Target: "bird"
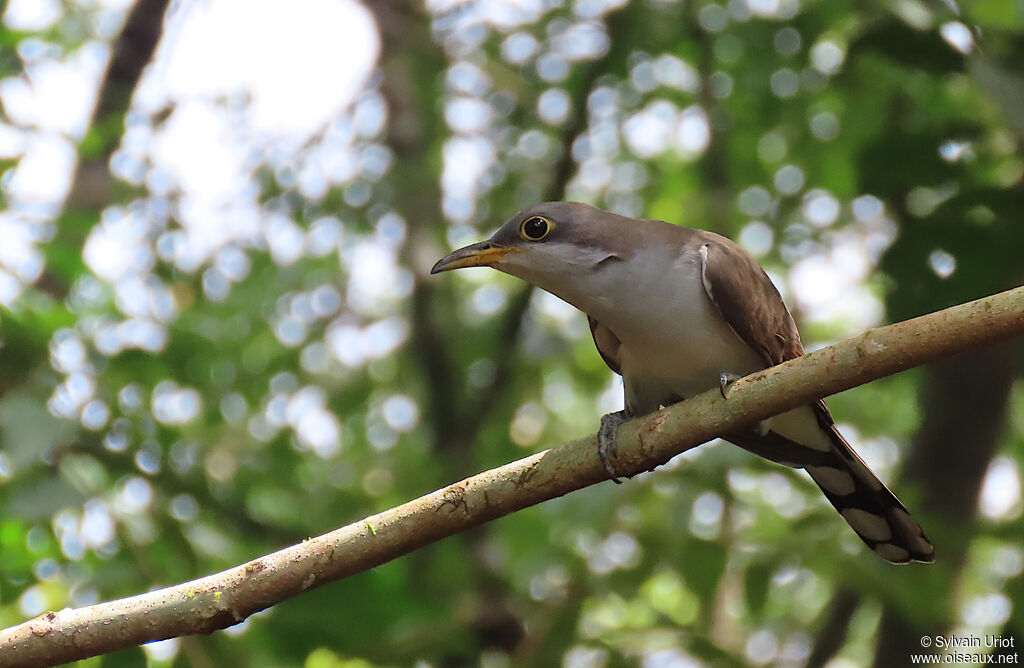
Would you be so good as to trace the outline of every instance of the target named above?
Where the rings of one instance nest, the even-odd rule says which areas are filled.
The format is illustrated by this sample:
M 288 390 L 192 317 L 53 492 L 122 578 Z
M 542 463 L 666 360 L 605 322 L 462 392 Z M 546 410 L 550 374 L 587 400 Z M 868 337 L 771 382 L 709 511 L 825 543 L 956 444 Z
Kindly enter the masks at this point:
M 608 367 L 623 379 L 625 409 L 602 416 L 597 449 L 611 479 L 619 481 L 609 459 L 619 423 L 718 387 L 724 396 L 735 379 L 803 355 L 803 347 L 795 321 L 768 275 L 750 254 L 723 235 L 655 220 L 630 218 L 577 202 L 544 202 L 524 209 L 507 220 L 488 239 L 450 252 L 432 267 L 431 274 L 467 267 L 487 266 L 523 280 L 568 302 L 586 315 L 597 351 Z M 868 467 L 840 433 L 823 399 L 767 419 L 752 429 L 722 437 L 755 454 L 789 467 L 805 469 L 840 515 L 871 550 L 890 563 L 934 562 L 934 547 L 905 507 Z

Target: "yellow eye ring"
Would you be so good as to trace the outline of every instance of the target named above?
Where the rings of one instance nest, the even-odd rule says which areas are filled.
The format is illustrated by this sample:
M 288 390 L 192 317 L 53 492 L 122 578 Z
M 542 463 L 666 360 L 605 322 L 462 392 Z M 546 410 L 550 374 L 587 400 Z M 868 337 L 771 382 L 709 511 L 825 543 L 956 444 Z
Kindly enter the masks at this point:
M 554 225 L 550 220 L 542 216 L 532 216 L 525 219 L 520 226 L 520 234 L 523 239 L 529 241 L 541 241 L 549 234 Z

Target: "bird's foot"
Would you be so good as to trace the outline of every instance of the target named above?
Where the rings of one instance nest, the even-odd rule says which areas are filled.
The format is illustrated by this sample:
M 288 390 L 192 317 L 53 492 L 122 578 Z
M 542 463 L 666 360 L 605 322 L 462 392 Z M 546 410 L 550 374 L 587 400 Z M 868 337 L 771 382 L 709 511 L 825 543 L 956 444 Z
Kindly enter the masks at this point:
M 727 394 L 732 385 L 742 377 L 725 370 L 721 370 L 719 378 L 721 394 L 723 398 L 727 398 Z
M 721 370 L 719 378 L 720 386 L 720 391 L 723 398 L 727 400 L 727 394 L 735 382 L 742 377 L 725 370 Z M 755 431 L 757 435 L 762 437 L 767 435 L 770 430 L 771 422 L 771 418 L 758 422 L 755 426 Z
M 610 478 L 615 484 L 621 484 L 617 472 L 609 459 L 609 455 L 613 457 L 617 456 L 616 436 L 618 427 L 627 420 L 626 410 L 603 415 L 598 433 L 598 455 Z

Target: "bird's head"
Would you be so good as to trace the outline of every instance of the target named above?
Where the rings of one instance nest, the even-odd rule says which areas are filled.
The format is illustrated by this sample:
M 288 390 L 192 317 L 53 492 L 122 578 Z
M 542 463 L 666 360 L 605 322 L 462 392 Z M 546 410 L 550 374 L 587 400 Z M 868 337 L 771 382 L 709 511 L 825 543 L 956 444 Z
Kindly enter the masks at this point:
M 465 267 L 489 266 L 508 274 L 518 277 L 556 294 L 560 292 L 557 288 L 565 283 L 566 277 L 596 269 L 609 261 L 623 258 L 628 250 L 619 242 L 624 238 L 622 226 L 630 220 L 581 203 L 551 202 L 532 206 L 511 217 L 487 240 L 458 249 L 439 260 L 431 270 L 432 274 Z

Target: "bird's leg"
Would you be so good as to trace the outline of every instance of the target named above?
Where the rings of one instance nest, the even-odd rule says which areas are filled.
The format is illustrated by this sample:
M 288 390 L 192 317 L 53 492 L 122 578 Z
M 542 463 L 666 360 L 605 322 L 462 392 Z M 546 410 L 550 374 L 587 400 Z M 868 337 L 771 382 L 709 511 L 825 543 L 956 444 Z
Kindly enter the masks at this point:
M 734 383 L 742 377 L 723 369 L 720 372 L 719 381 L 721 394 L 723 398 L 727 398 L 727 393 Z
M 621 484 L 617 473 L 608 456 L 617 456 L 616 437 L 618 427 L 628 419 L 626 410 L 603 414 L 598 434 L 598 455 L 610 478 L 615 484 Z

